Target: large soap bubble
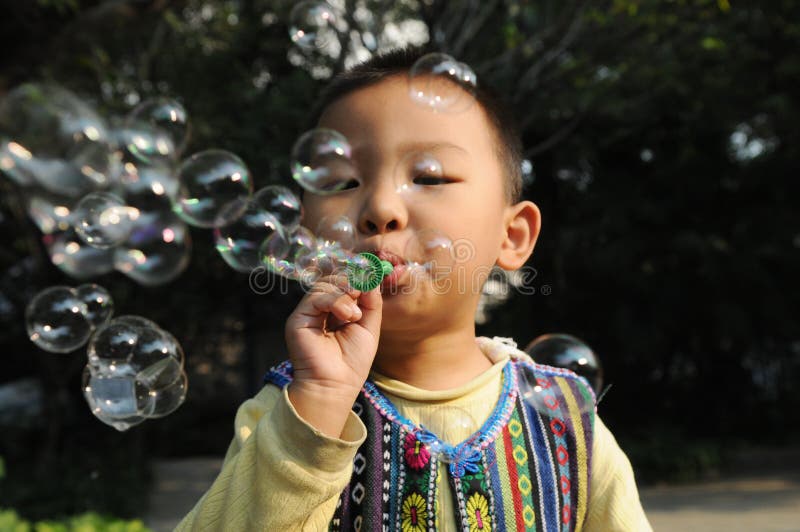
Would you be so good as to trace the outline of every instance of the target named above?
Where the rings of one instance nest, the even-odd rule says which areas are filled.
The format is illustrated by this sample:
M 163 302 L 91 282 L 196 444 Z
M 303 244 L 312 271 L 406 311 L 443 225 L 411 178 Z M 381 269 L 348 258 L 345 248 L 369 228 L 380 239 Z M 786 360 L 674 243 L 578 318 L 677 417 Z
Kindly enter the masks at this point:
M 27 83 L 14 89 L 0 101 L 0 169 L 21 185 L 37 184 L 54 193 L 75 197 L 85 194 L 95 189 L 108 186 L 113 168 L 110 141 L 105 122 L 89 105 L 64 88 L 54 85 Z
M 180 153 L 187 144 L 189 132 L 189 119 L 186 111 L 182 104 L 173 98 L 163 97 L 156 97 L 145 100 L 134 108 L 126 118 L 126 125 L 133 127 L 143 124 L 149 125 L 151 130 L 165 133 L 170 140 L 176 152 Z
M 350 144 L 342 134 L 334 130 L 323 128 L 318 128 L 309 131 L 300 136 L 293 146 L 291 157 L 292 176 L 305 190 L 317 194 L 332 194 L 353 186 L 357 186 L 359 181 L 358 172 L 355 165 L 351 159 L 352 151 Z
M 437 53 L 430 53 L 418 59 L 409 71 L 409 93 L 412 100 L 434 111 L 451 112 L 458 112 L 463 111 L 472 105 L 477 84 L 477 78 L 473 70 L 467 65 L 456 60 L 447 54 Z
M 82 346 L 88 340 L 92 330 L 92 324 L 87 318 L 88 310 L 85 303 L 73 288 L 66 286 L 54 286 L 41 291 L 31 300 L 26 309 L 26 326 L 29 337 L 36 345 L 47 351 L 57 353 L 68 353 Z
M 228 224 L 244 212 L 247 201 L 253 192 L 253 182 L 249 171 L 245 164 L 237 155 L 224 150 L 212 149 L 195 154 L 183 161 L 178 171 L 179 186 L 174 201 L 174 211 L 189 224 L 206 228 L 217 227 Z
M 76 287 L 75 292 L 79 299 L 85 304 L 86 308 L 84 315 L 90 323 L 92 327 L 96 328 L 104 324 L 110 320 L 114 310 L 114 306 L 112 297 L 104 287 L 93 283 L 89 283 Z
M 603 371 L 599 359 L 592 349 L 584 342 L 574 336 L 566 334 L 545 334 L 536 338 L 524 349 L 537 363 L 571 370 L 587 380 L 597 395 L 601 391 L 603 379 Z
M 112 250 L 115 268 L 144 286 L 153 286 L 166 283 L 178 277 L 188 265 L 191 253 L 191 238 L 187 225 L 170 212 L 156 212 L 152 213 L 140 213 L 126 242 Z
M 247 204 L 245 212 L 230 224 L 214 229 L 214 235 L 216 248 L 224 260 L 235 270 L 246 273 L 260 265 L 259 250 L 263 242 L 274 233 L 284 227 L 279 222 L 273 209 L 276 196 L 273 189 L 268 187 L 258 192 Z

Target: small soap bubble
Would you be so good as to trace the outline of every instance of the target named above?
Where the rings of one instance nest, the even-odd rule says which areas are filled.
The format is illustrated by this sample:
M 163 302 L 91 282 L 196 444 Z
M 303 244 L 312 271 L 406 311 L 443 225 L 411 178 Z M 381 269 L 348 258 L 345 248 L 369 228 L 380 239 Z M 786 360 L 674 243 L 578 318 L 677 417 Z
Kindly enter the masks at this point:
M 82 380 L 82 392 L 93 415 L 103 422 L 113 427 L 119 431 L 124 431 L 144 421 L 146 417 L 139 412 L 139 407 L 143 407 L 145 411 L 151 411 L 154 405 L 152 398 L 146 390 L 136 386 L 135 382 L 130 375 L 122 376 L 103 376 L 95 374 L 88 365 L 83 369 Z
M 27 212 L 29 216 L 43 234 L 47 235 L 57 232 L 67 231 L 72 227 L 74 218 L 72 209 L 70 206 L 71 202 L 64 201 L 58 197 L 42 193 L 35 193 L 28 196 L 27 205 Z
M 238 156 L 225 150 L 211 149 L 193 155 L 182 162 L 177 173 L 179 184 L 178 190 L 173 202 L 174 210 L 183 220 L 192 225 L 205 228 L 218 227 L 231 222 L 244 212 L 247 201 L 253 193 L 253 182 L 249 171 L 245 164 Z
M 122 165 L 118 181 L 122 188 L 126 204 L 133 208 L 147 212 L 171 210 L 171 198 L 176 196 L 178 188 L 177 178 L 171 167 L 165 164 L 148 164 L 128 162 Z
M 186 374 L 182 371 L 171 385 L 165 387 L 159 390 L 155 390 L 151 392 L 155 403 L 153 411 L 148 417 L 153 418 L 158 418 L 163 417 L 173 412 L 182 405 L 185 400 L 188 389 L 188 379 Z
M 262 247 L 262 263 L 272 272 L 291 279 L 302 280 L 304 269 L 313 263 L 313 259 L 316 255 L 317 245 L 314 235 L 306 227 L 300 226 L 287 235 L 277 232 L 268 238 Z
M 229 266 L 237 271 L 247 273 L 260 264 L 259 250 L 263 242 L 282 227 L 271 209 L 274 197 L 271 191 L 262 190 L 248 201 L 244 213 L 231 223 L 214 229 L 214 234 L 216 249 Z
M 51 192 L 72 197 L 77 197 L 109 184 L 113 160 L 109 134 L 105 122 L 92 107 L 63 87 L 48 84 L 26 83 L 15 88 L 0 100 L 0 167 L 11 179 L 24 186 L 38 184 Z
M 122 164 L 129 163 L 136 163 L 155 164 L 169 162 L 178 157 L 178 151 L 171 137 L 164 131 L 143 123 L 134 123 L 112 130 L 112 134 L 117 146 L 117 157 Z
M 406 261 L 407 267 L 412 274 L 435 280 L 443 278 L 452 273 L 455 260 L 454 242 L 446 235 L 437 229 L 430 228 L 420 230 L 413 234 L 407 244 L 403 255 Z
M 412 152 L 403 158 L 398 164 L 394 173 L 395 191 L 408 201 L 418 202 L 438 197 L 441 192 L 445 190 L 446 180 L 442 164 L 438 158 L 430 153 L 420 152 Z
M 568 369 L 587 380 L 596 394 L 600 394 L 603 381 L 603 370 L 598 357 L 588 345 L 575 336 L 564 334 L 545 334 L 536 338 L 524 349 L 536 363 L 556 367 Z
M 430 53 L 417 60 L 409 72 L 409 93 L 412 100 L 434 111 L 451 112 L 460 112 L 466 110 L 473 103 L 477 82 L 477 78 L 473 70 L 467 65 L 456 60 L 447 54 L 437 53 Z
M 107 192 L 94 192 L 85 196 L 78 202 L 73 210 L 75 219 L 74 228 L 81 239 L 92 247 L 103 249 L 111 248 L 120 244 L 126 240 L 132 229 L 133 223 L 139 216 L 139 210 L 126 205 L 122 199 L 115 195 Z
M 462 460 L 472 453 L 473 446 L 468 444 L 457 447 L 463 442 L 468 442 L 471 436 L 478 430 L 479 426 L 476 419 L 466 409 L 456 406 L 449 405 L 438 407 L 431 412 L 427 428 L 435 432 L 436 437 L 424 438 L 432 456 L 441 462 L 450 464 Z
M 356 230 L 352 221 L 346 215 L 335 215 L 333 216 L 327 216 L 321 219 L 317 226 L 316 235 L 319 246 L 324 249 L 338 244 L 338 249 L 351 250 L 354 248 L 356 241 Z
M 101 249 L 92 247 L 84 242 L 72 227 L 65 231 L 59 231 L 43 235 L 42 240 L 53 264 L 70 276 L 77 279 L 88 279 L 114 271 L 113 249 Z
M 340 133 L 334 130 L 322 128 L 317 128 L 302 134 L 295 143 L 292 150 L 291 162 L 293 178 L 307 191 L 317 194 L 332 194 L 359 184 L 358 172 L 352 160 L 352 149 L 346 138 Z
M 290 13 L 289 34 L 292 41 L 304 50 L 312 50 L 326 47 L 337 38 L 335 25 L 336 21 L 336 15 L 331 5 L 322 1 L 301 1 L 295 5 Z
M 189 121 L 187 112 L 181 103 L 174 99 L 166 97 L 154 97 L 146 100 L 135 107 L 127 116 L 126 123 L 130 125 L 144 123 L 156 130 L 165 132 L 178 152 L 182 151 L 187 142 L 189 133 Z
M 265 210 L 269 213 L 288 231 L 294 230 L 300 223 L 302 215 L 302 206 L 298 197 L 288 187 L 277 185 L 270 185 L 259 190 L 254 196 L 254 200 L 263 206 Z
M 54 286 L 39 292 L 29 303 L 26 309 L 26 326 L 29 337 L 37 346 L 44 350 L 55 353 L 68 353 L 80 347 L 86 343 L 92 332 L 92 325 L 87 318 L 88 309 L 74 288 L 63 286 Z
M 102 286 L 92 283 L 88 283 L 75 288 L 76 294 L 86 307 L 85 317 L 90 323 L 95 328 L 99 327 L 110 320 L 114 310 L 114 306 L 112 298 L 108 291 Z
M 134 224 L 129 238 L 122 244 L 113 249 L 114 268 L 146 287 L 164 284 L 178 277 L 188 265 L 191 253 L 191 237 L 187 225 L 171 212 L 156 212 L 146 213 L 142 212 Z

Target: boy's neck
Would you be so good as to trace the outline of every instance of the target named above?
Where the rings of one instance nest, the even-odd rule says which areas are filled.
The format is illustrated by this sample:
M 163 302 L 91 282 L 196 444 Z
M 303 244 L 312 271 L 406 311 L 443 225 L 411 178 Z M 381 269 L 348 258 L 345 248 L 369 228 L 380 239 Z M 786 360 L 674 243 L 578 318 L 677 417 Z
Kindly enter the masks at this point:
M 373 367 L 377 372 L 415 387 L 431 391 L 453 389 L 465 384 L 490 368 L 492 363 L 476 344 L 474 328 L 442 332 L 435 335 L 415 338 L 407 334 L 382 334 L 380 340 L 376 358 Z

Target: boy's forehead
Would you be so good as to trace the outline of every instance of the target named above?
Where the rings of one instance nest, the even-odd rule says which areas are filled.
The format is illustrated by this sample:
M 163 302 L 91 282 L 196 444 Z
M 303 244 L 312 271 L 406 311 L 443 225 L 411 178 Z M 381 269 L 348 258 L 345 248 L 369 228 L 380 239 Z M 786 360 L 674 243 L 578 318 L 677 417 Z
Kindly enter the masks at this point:
M 404 75 L 397 75 L 352 92 L 333 102 L 323 113 L 318 126 L 334 129 L 345 135 L 351 143 L 354 151 L 396 149 L 411 146 L 429 144 L 454 144 L 469 155 L 492 154 L 490 127 L 480 106 L 476 102 L 466 110 L 455 113 L 436 112 L 413 101 L 409 95 L 407 79 Z

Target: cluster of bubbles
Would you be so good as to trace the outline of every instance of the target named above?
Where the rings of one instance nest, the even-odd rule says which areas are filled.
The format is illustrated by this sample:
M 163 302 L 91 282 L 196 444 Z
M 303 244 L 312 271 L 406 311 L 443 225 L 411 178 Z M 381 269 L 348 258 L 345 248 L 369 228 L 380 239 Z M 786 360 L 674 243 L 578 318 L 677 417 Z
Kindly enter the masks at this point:
M 119 430 L 123 431 L 148 419 L 163 417 L 173 412 L 185 401 L 189 381 L 184 370 L 184 353 L 178 341 L 168 332 L 160 328 L 153 322 L 142 317 L 129 315 L 117 317 L 96 330 L 89 342 L 87 352 L 88 362 L 82 374 L 82 387 L 85 398 L 93 414 L 101 421 Z
M 87 364 L 83 370 L 82 385 L 84 396 L 93 414 L 103 422 L 121 431 L 150 418 L 162 417 L 172 412 L 182 404 L 186 396 L 187 378 L 183 368 L 184 354 L 177 340 L 150 320 L 136 316 L 123 316 L 112 319 L 114 308 L 113 300 L 106 289 L 96 284 L 85 284 L 74 288 L 67 286 L 52 286 L 38 293 L 29 303 L 26 310 L 26 327 L 31 341 L 44 350 L 55 353 L 69 353 L 87 344 Z
M 0 102 L 0 171 L 19 186 L 24 196 L 28 214 L 42 232 L 44 243 L 52 262 L 71 277 L 85 279 L 117 270 L 145 285 L 157 285 L 176 278 L 188 264 L 192 241 L 186 225 L 171 207 L 180 189 L 176 169 L 178 159 L 187 142 L 189 127 L 186 111 L 180 103 L 170 98 L 160 97 L 144 101 L 125 116 L 105 118 L 91 105 L 64 88 L 52 84 L 26 83 L 9 92 Z

